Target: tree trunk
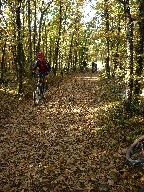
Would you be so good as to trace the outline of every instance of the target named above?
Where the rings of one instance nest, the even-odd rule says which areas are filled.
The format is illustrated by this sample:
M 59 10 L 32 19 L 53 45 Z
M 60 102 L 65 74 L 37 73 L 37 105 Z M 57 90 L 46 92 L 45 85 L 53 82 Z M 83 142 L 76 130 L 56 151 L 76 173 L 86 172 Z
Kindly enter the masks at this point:
M 105 59 L 105 67 L 106 73 L 108 78 L 110 78 L 110 71 L 109 58 L 110 52 L 109 39 L 108 35 L 106 37 L 107 52 L 107 55 Z M 108 6 L 108 2 L 109 1 L 105 0 L 106 7 L 105 12 L 106 26 L 106 35 L 107 33 L 108 34 L 109 30 L 109 13 Z
M 78 52 L 77 54 L 78 49 L 77 51 L 78 44 L 76 39 L 75 41 L 74 54 L 74 67 L 77 68 L 78 56 Z
M 34 29 L 33 33 L 34 31 L 33 40 L 33 44 L 34 48 L 33 46 L 34 50 L 34 58 L 36 54 L 36 43 L 37 29 L 36 31 L 37 27 L 36 24 L 37 18 L 36 17 L 37 13 L 36 8 L 36 0 L 34 0 L 34 11 L 35 9 L 34 14 Z
M 36 48 L 36 52 L 40 51 L 40 47 L 41 37 L 41 31 L 42 23 L 44 14 L 44 10 L 41 14 L 39 27 L 38 40 L 37 47 Z
M 30 66 L 30 71 L 31 71 L 33 66 L 32 65 L 32 49 L 31 34 L 31 13 L 30 0 L 28 0 L 28 32 L 29 30 L 28 36 L 28 40 L 29 44 L 28 49 L 29 49 L 28 58 L 28 63 Z
M 74 33 L 72 33 L 71 42 L 69 50 L 68 63 L 68 72 L 70 68 L 70 63 L 72 63 L 72 51 L 73 39 Z
M 6 42 L 5 40 L 4 47 L 2 49 L 2 55 L 1 68 L 1 81 L 5 80 L 4 79 L 4 64 L 5 60 L 4 62 L 5 52 L 6 46 Z
M 18 1 L 19 5 L 16 10 L 16 16 L 17 32 L 17 39 L 18 43 L 17 48 L 17 54 L 18 70 L 19 71 L 18 78 L 18 85 L 19 85 L 18 89 L 18 93 L 21 94 L 22 92 L 22 81 L 23 71 L 23 67 L 22 63 L 23 64 L 22 60 L 23 50 L 22 50 L 23 48 L 21 36 L 21 25 L 20 14 L 21 4 L 22 0 L 20 0 Z
M 55 55 L 54 63 L 55 63 L 54 69 L 55 73 L 54 72 L 55 76 L 58 68 L 58 60 L 59 52 L 60 40 L 61 36 L 62 24 L 62 3 L 60 0 L 59 13 L 59 26 L 58 35 L 58 39 L 56 40 Z
M 133 96 L 132 94 L 133 88 L 133 20 L 131 16 L 129 4 L 129 0 L 127 0 L 126 8 L 125 10 L 127 31 L 127 50 L 128 60 L 126 75 L 126 85 L 127 83 L 126 92 L 126 97 L 125 102 L 127 111 L 128 110 L 130 110 L 130 108 Z
M 113 68 L 112 77 L 115 77 L 115 73 L 118 66 L 119 64 L 119 68 L 122 69 L 122 65 L 120 61 L 120 63 L 118 62 L 119 58 L 119 51 L 120 37 L 119 39 L 120 35 L 120 15 L 118 15 L 118 25 L 117 23 L 118 28 L 116 29 L 118 29 L 117 33 L 118 39 L 117 37 L 116 50 L 113 56 L 114 57 L 113 60 L 113 64 L 114 64 Z
M 46 46 L 45 53 L 47 59 L 48 53 L 48 40 L 47 42 L 48 37 L 47 32 L 47 28 L 45 24 L 44 31 L 45 29 L 45 34 L 43 38 L 44 38 L 43 41 L 45 41 L 45 48 Z
M 142 0 L 137 2 L 139 3 L 139 21 L 139 23 L 138 21 L 139 27 L 139 40 L 137 46 L 137 62 L 135 76 L 136 74 L 136 79 L 134 83 L 134 93 L 137 99 L 137 101 L 139 97 L 141 92 L 141 79 L 143 79 L 142 74 L 143 68 L 143 64 L 144 60 L 142 55 L 144 54 L 144 4 Z

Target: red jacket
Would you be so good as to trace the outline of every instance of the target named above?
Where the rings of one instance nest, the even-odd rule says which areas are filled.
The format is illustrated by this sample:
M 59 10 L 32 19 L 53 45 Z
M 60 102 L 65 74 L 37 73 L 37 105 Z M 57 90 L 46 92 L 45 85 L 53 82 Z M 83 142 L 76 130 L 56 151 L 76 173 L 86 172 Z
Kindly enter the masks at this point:
M 44 60 L 41 61 L 39 60 L 36 61 L 34 66 L 33 71 L 36 71 L 37 68 L 39 68 L 39 73 L 49 72 L 48 73 L 51 71 L 51 67 L 48 61 L 44 59 Z

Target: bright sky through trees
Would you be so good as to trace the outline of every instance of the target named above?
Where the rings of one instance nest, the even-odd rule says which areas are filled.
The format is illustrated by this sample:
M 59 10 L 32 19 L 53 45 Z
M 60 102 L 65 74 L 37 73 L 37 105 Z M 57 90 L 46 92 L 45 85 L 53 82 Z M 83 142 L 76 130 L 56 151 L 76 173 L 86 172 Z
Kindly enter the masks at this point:
M 86 0 L 85 5 L 84 3 L 83 11 L 84 19 L 82 19 L 86 22 L 89 22 L 94 16 L 95 15 L 95 11 L 93 7 L 94 7 L 95 3 L 95 1 L 93 0 Z

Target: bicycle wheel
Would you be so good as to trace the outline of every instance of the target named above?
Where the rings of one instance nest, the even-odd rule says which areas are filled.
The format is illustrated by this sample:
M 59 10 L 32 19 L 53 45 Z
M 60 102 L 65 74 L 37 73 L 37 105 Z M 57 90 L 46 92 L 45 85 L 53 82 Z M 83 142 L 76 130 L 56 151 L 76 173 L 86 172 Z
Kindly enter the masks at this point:
M 34 104 L 37 105 L 39 104 L 40 98 L 40 90 L 38 86 L 35 91 L 33 93 Z
M 144 144 L 144 135 L 140 137 L 136 140 L 134 142 L 128 149 L 126 153 L 126 164 L 129 165 L 144 165 L 144 148 L 143 150 Z
M 43 83 L 42 88 L 42 95 L 45 100 L 46 97 L 46 88 L 45 83 Z

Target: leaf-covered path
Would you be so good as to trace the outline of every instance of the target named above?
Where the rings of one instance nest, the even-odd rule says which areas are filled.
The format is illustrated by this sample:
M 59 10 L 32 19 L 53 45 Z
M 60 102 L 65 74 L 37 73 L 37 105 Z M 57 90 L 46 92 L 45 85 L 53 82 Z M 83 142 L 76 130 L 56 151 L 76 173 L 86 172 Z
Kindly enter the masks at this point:
M 39 192 L 43 191 L 50 192 L 98 192 L 103 190 L 112 192 L 115 191 L 135 191 L 138 189 L 140 180 L 143 177 L 140 171 L 137 184 L 127 185 L 127 178 L 130 172 L 122 166 L 124 161 L 124 153 L 127 146 L 122 142 L 118 143 L 120 138 L 116 133 L 115 127 L 111 122 L 111 118 L 108 123 L 105 117 L 108 106 L 108 100 L 103 100 L 103 97 L 106 95 L 107 91 L 99 80 L 98 74 L 87 74 L 78 74 L 65 80 L 57 87 L 50 87 L 50 91 L 45 100 L 41 100 L 40 104 L 36 108 L 33 104 L 32 98 L 21 103 L 1 129 L 1 158 L 0 191 L 7 192 Z

